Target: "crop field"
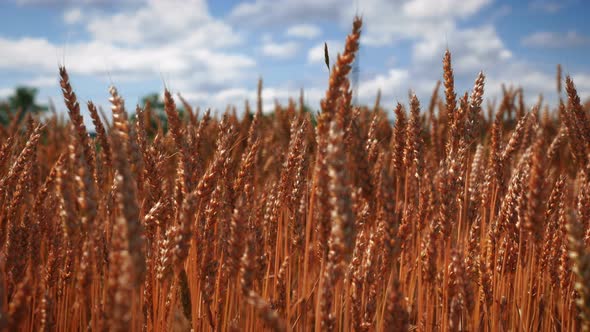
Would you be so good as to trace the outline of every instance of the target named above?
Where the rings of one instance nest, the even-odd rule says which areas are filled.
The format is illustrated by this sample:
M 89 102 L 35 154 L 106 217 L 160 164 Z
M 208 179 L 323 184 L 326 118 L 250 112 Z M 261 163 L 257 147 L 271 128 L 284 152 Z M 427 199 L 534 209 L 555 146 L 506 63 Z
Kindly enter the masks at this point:
M 62 65 L 57 72 L 68 116 L 50 113 L 47 117 L 12 109 L 2 109 L 9 121 L 0 131 L 0 330 L 13 331 L 571 331 L 590 331 L 590 106 L 580 101 L 574 80 L 557 69 L 556 82 L 557 103 L 526 104 L 522 88 L 504 88 L 497 104 L 485 98 L 486 73 L 475 73 L 471 91 L 455 91 L 451 49 L 441 55 L 443 74 L 429 100 L 420 100 L 412 93 L 392 111 L 381 106 L 379 97 L 372 106 L 355 106 L 349 77 L 361 36 L 363 20 L 355 17 L 342 54 L 326 54 L 326 63 L 333 62 L 319 113 L 309 111 L 301 98 L 262 113 L 263 82 L 259 81 L 257 104 L 216 114 L 194 108 L 182 97 L 165 89 L 162 117 L 150 104 L 127 105 L 115 86 L 109 87 L 110 111 L 78 98 L 76 84 Z M 89 133 L 80 110 L 87 107 L 96 131 Z

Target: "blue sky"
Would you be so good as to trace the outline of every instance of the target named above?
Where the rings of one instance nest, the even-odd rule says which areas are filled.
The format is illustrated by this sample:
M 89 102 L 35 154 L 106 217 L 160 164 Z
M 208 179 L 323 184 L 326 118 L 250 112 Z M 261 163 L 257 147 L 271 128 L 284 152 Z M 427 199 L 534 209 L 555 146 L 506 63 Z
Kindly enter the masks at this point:
M 480 69 L 487 75 L 486 96 L 491 99 L 498 96 L 502 82 L 524 88 L 530 102 L 542 93 L 549 102 L 556 100 L 555 66 L 561 62 L 565 72 L 572 75 L 584 99 L 590 95 L 590 24 L 587 19 L 590 2 L 583 0 L 351 0 L 234 0 L 230 1 L 180 0 L 4 0 L 0 2 L 0 98 L 8 96 L 16 85 L 39 86 L 41 102 L 53 98 L 60 109 L 64 109 L 57 80 L 57 65 L 64 62 L 69 71 L 73 86 L 81 102 L 90 99 L 107 107 L 108 85 L 115 83 L 130 109 L 146 94 L 163 91 L 164 83 L 174 92 L 179 92 L 195 105 L 223 110 L 228 103 L 241 108 L 245 99 L 254 100 L 257 78 L 263 76 L 265 105 L 270 108 L 276 98 L 283 103 L 290 97 L 297 98 L 300 88 L 305 88 L 307 102 L 315 109 L 326 88 L 328 74 L 323 61 L 323 42 L 327 40 L 333 60 L 341 48 L 355 13 L 362 14 L 364 21 L 360 55 L 359 101 L 371 103 L 380 88 L 385 107 L 406 99 L 410 88 L 426 103 L 435 83 L 442 75 L 441 60 L 446 46 L 452 51 L 458 91 L 468 91 Z

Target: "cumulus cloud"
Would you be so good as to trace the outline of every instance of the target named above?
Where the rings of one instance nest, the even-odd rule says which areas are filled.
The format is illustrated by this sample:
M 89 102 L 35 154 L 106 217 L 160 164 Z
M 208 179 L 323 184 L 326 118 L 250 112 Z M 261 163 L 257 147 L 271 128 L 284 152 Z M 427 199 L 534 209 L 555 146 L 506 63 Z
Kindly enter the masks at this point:
M 148 0 L 146 4 L 138 9 L 121 12 L 111 15 L 98 15 L 90 19 L 87 28 L 96 40 L 118 43 L 126 45 L 164 44 L 170 44 L 181 41 L 184 47 L 195 47 L 205 45 L 209 47 L 221 47 L 235 45 L 241 41 L 240 35 L 224 22 L 214 18 L 209 14 L 209 10 L 205 0 L 190 0 L 186 1 L 176 0 Z
M 26 80 L 23 84 L 23 85 L 36 87 L 48 87 L 55 86 L 59 83 L 57 76 L 53 75 L 49 76 L 45 75 L 41 76 L 38 76 L 32 79 L 28 80 Z
M 15 39 L 0 37 L 0 49 L 4 50 L 0 55 L 0 68 L 7 69 L 25 68 L 32 75 L 43 75 L 55 73 L 58 63 L 64 62 L 70 73 L 100 76 L 116 76 L 120 81 L 158 78 L 162 75 L 175 80 L 181 77 L 189 77 L 183 81 L 187 87 L 225 85 L 242 80 L 256 63 L 253 58 L 242 53 L 229 51 L 228 46 L 240 44 L 241 38 L 228 24 L 211 16 L 205 0 L 146 0 L 135 10 L 123 10 L 115 13 L 97 10 L 84 15 L 78 8 L 64 11 L 64 21 L 69 23 L 80 22 L 83 16 L 86 29 L 90 32 L 90 38 L 65 45 L 52 42 L 45 38 L 25 38 Z M 36 83 L 49 82 L 45 80 Z
M 340 0 L 247 0 L 239 2 L 223 17 L 213 16 L 206 0 L 123 0 L 128 6 L 113 12 L 100 6 L 121 2 L 113 0 L 12 0 L 24 5 L 47 4 L 64 6 L 63 22 L 87 30 L 88 40 L 78 40 L 65 46 L 47 38 L 17 38 L 0 37 L 0 69 L 28 68 L 29 82 L 44 86 L 51 83 L 58 63 L 65 59 L 65 64 L 73 75 L 106 78 L 107 73 L 119 82 L 138 80 L 158 83 L 159 76 L 165 76 L 170 86 L 192 102 L 204 107 L 210 106 L 223 110 L 226 104 L 243 105 L 244 99 L 256 100 L 256 89 L 253 85 L 261 70 L 256 64 L 256 57 L 271 57 L 285 60 L 303 53 L 302 48 L 312 44 L 302 60 L 315 67 L 304 74 L 306 100 L 316 109 L 325 90 L 324 44 L 316 39 L 322 34 L 333 33 L 332 26 L 336 25 L 339 36 L 330 35 L 327 42 L 332 63 L 343 49 L 344 37 L 349 30 L 353 16 L 358 13 L 363 16 L 362 49 L 370 55 L 361 57 L 361 78 L 358 88 L 361 103 L 372 103 L 378 89 L 382 91 L 384 105 L 392 107 L 395 100 L 406 101 L 408 89 L 415 91 L 423 102 L 427 102 L 436 80 L 442 77 L 442 57 L 446 47 L 452 50 L 457 92 L 471 89 L 478 70 L 486 73 L 486 98 L 500 95 L 501 82 L 524 86 L 529 97 L 542 93 L 548 97 L 555 94 L 554 74 L 537 69 L 531 64 L 519 60 L 502 40 L 489 17 L 494 16 L 494 7 L 484 21 L 469 20 L 488 7 L 492 0 L 362 0 L 343 5 Z M 275 98 L 282 102 L 298 97 L 301 86 L 284 82 L 294 78 L 278 76 L 270 78 L 276 84 L 263 90 L 265 109 L 272 109 Z M 531 46 L 564 45 L 579 45 L 587 38 L 575 32 L 570 35 L 541 35 L 522 42 Z M 582 94 L 590 89 L 590 75 L 573 76 Z M 387 47 L 404 46 L 403 52 L 392 52 L 396 61 L 378 60 Z M 260 45 L 254 42 L 244 43 L 258 30 L 274 32 L 259 39 Z M 138 94 L 145 92 L 143 85 L 134 90 Z M 509 6 L 495 12 L 509 12 Z M 410 47 L 407 59 L 405 47 Z
M 321 30 L 318 26 L 311 24 L 297 24 L 299 25 L 294 25 L 288 28 L 285 35 L 292 37 L 308 39 L 313 39 L 319 37 L 321 34 Z
M 501 85 L 503 84 L 508 87 L 523 87 L 526 97 L 534 99 L 541 93 L 548 95 L 555 90 L 555 77 L 546 73 L 535 70 L 529 66 L 524 64 L 512 64 L 509 66 L 510 70 L 498 70 L 487 73 L 486 80 L 486 96 L 489 98 L 493 96 L 499 96 L 501 93 Z
M 79 23 L 81 22 L 83 18 L 83 14 L 80 8 L 71 8 L 73 9 L 66 10 L 63 16 L 64 20 L 65 23 L 70 24 L 74 24 Z
M 380 90 L 388 96 L 393 95 L 401 95 L 403 88 L 407 87 L 408 83 L 409 74 L 407 70 L 399 69 L 390 69 L 386 75 L 379 74 L 372 78 L 360 82 L 358 94 L 361 99 L 373 98 L 377 93 Z
M 424 109 L 427 105 L 436 81 L 442 79 L 442 63 L 435 66 L 429 66 L 427 72 L 422 72 L 415 66 L 402 69 L 398 68 L 390 69 L 387 74 L 378 74 L 360 81 L 359 91 L 359 99 L 362 104 L 369 104 L 373 102 L 378 90 L 381 90 L 382 96 L 381 103 L 385 109 L 392 110 L 397 101 L 407 104 L 408 90 L 416 93 Z M 544 95 L 544 100 L 551 105 L 557 105 L 557 94 L 555 90 L 555 74 L 542 71 L 527 63 L 515 61 L 507 63 L 500 67 L 492 67 L 484 71 L 486 77 L 484 99 L 489 100 L 500 100 L 502 96 L 502 85 L 515 88 L 523 87 L 525 95 L 525 102 L 529 105 L 536 103 L 540 94 Z M 455 77 L 455 89 L 458 94 L 471 91 L 478 72 L 458 74 Z M 573 77 L 580 95 L 583 100 L 590 95 L 590 75 L 577 75 Z M 444 92 L 439 89 L 439 95 Z
M 4 99 L 8 97 L 13 94 L 14 90 L 13 88 L 0 88 L 0 99 Z
M 554 108 L 558 103 L 558 97 L 555 80 L 555 72 L 547 72 L 527 62 L 521 61 L 514 61 L 502 67 L 495 68 L 486 72 L 485 98 L 489 100 L 500 100 L 502 93 L 502 85 L 509 87 L 519 87 L 523 89 L 526 103 L 530 106 L 534 104 L 538 101 L 539 95 L 543 95 L 544 101 Z M 590 75 L 586 74 L 573 75 L 573 78 L 582 101 L 590 95 Z
M 316 20 L 327 21 L 339 18 L 340 8 L 343 7 L 341 0 L 324 0 L 320 1 L 314 0 L 255 0 L 241 2 L 231 10 L 229 17 L 233 22 L 248 25 L 262 26 L 272 24 L 295 24 L 304 21 L 312 21 Z
M 446 17 L 451 17 L 456 16 L 463 17 L 472 15 L 491 2 L 491 0 L 474 0 L 470 1 L 458 0 L 413 0 L 405 3 L 403 6 L 403 11 L 409 16 L 423 18 Z
M 290 42 L 277 43 L 269 40 L 264 43 L 261 49 L 262 54 L 266 56 L 275 58 L 286 59 L 294 57 L 297 53 L 299 49 L 299 44 L 295 42 L 290 41 Z
M 572 76 L 572 78 L 580 96 L 584 101 L 586 98 L 590 98 L 590 74 L 576 74 Z
M 571 30 L 564 33 L 556 32 L 536 32 L 522 39 L 522 44 L 529 47 L 548 48 L 569 48 L 585 46 L 590 46 L 590 37 L 582 35 L 575 31 Z
M 0 38 L 0 48 L 5 50 L 0 56 L 0 68 L 8 69 L 22 67 L 32 70 L 55 71 L 58 63 L 62 60 L 60 55 L 65 53 L 65 64 L 71 72 L 94 75 L 103 74 L 107 71 L 129 75 L 131 79 L 135 75 L 158 75 L 158 71 L 171 74 L 202 73 L 211 80 L 227 80 L 235 76 L 240 70 L 254 66 L 254 60 L 247 56 L 204 49 L 185 50 L 179 47 L 171 46 L 154 48 L 150 47 L 140 47 L 134 48 L 122 47 L 99 41 L 70 44 L 65 50 L 60 46 L 55 45 L 44 39 L 27 38 L 15 40 Z
M 253 101 L 257 99 L 257 90 L 237 87 L 231 87 L 208 93 L 183 93 L 183 97 L 192 103 L 198 105 L 203 108 L 211 108 L 219 110 L 224 110 L 227 105 L 242 105 L 246 100 Z M 301 87 L 289 86 L 289 84 L 282 84 L 272 87 L 265 87 L 262 93 L 263 107 L 263 111 L 267 113 L 273 110 L 275 101 L 285 104 L 291 99 L 298 99 Z M 304 88 L 305 103 L 313 108 L 318 106 L 320 100 L 323 96 L 324 90 L 317 87 Z
M 493 26 L 488 25 L 475 28 L 452 31 L 447 40 L 441 32 L 427 35 L 424 39 L 415 43 L 413 49 L 413 56 L 416 61 L 440 64 L 440 60 L 447 46 L 451 51 L 453 56 L 454 70 L 460 73 L 477 71 L 499 65 L 512 57 L 512 53 L 506 47 Z
M 14 40 L 0 37 L 0 47 L 3 51 L 0 55 L 0 68 L 4 69 L 25 68 L 29 68 L 30 70 L 55 68 L 57 63 L 58 48 L 54 45 L 45 39 L 39 38 L 24 38 Z
M 343 5 L 341 1 L 335 0 L 318 1 L 314 0 L 256 0 L 240 3 L 233 8 L 229 16 L 231 20 L 237 24 L 262 26 L 281 25 L 295 22 L 320 20 L 324 22 L 329 21 L 336 22 L 345 27 L 350 27 L 350 23 L 355 14 L 361 14 L 364 20 L 363 35 L 363 43 L 372 46 L 383 46 L 402 39 L 418 39 L 425 34 L 440 31 L 451 31 L 455 29 L 457 20 L 476 14 L 489 4 L 492 0 L 475 0 L 471 1 L 451 0 L 364 0 L 353 5 Z

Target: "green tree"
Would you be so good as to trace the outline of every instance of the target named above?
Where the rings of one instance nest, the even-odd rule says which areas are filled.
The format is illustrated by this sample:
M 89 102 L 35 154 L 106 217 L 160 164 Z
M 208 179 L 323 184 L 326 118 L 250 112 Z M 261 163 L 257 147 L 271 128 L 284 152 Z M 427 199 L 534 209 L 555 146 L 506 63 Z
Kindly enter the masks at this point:
M 152 119 L 149 120 L 151 128 L 155 131 L 157 127 L 157 123 L 155 118 L 157 118 L 163 129 L 165 133 L 168 128 L 168 119 L 164 107 L 164 102 L 161 98 L 161 95 L 157 93 L 150 93 L 141 98 L 141 102 L 140 106 L 145 107 L 149 101 L 149 103 L 152 114 Z M 175 99 L 176 107 L 180 118 L 183 119 L 185 115 L 185 111 L 183 107 L 179 104 L 179 100 Z M 133 120 L 135 118 L 135 114 L 131 114 Z
M 36 88 L 24 86 L 19 86 L 15 88 L 13 95 L 9 96 L 5 105 L 6 111 L 13 113 L 17 113 L 20 109 L 24 110 L 21 113 L 21 118 L 25 116 L 27 112 L 31 112 L 36 113 L 43 112 L 48 110 L 48 106 L 39 105 L 36 100 L 38 92 L 38 89 Z M 9 117 L 5 112 L 0 115 L 0 123 L 7 124 Z
M 37 112 L 40 108 L 40 106 L 36 105 L 36 97 L 39 91 L 35 88 L 22 86 L 16 88 L 14 94 L 8 98 L 10 107 L 15 110 L 21 108 L 26 112 L 27 111 Z
M 152 93 L 145 96 L 141 99 L 141 106 L 146 105 L 147 102 L 149 102 L 151 107 L 154 111 L 158 110 L 163 112 L 164 110 L 164 104 L 163 100 L 160 99 L 160 95 L 157 93 Z

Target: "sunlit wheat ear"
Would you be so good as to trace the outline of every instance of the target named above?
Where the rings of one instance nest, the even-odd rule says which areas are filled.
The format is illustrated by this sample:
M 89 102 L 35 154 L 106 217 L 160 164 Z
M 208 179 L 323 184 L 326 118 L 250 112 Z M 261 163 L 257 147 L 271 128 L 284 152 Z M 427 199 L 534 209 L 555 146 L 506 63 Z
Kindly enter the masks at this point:
M 451 52 L 447 49 L 445 52 L 443 60 L 443 71 L 445 92 L 446 102 L 446 111 L 449 117 L 449 121 L 453 121 L 456 108 L 456 95 L 454 89 L 454 76 L 452 66 L 451 56 Z
M 102 157 L 104 160 L 103 167 L 105 171 L 112 168 L 112 158 L 111 145 L 105 129 L 105 127 L 100 118 L 96 106 L 90 100 L 87 104 L 88 109 L 94 125 L 98 140 L 100 142 Z
M 337 103 L 342 93 L 342 86 L 348 81 L 347 77 L 351 70 L 351 65 L 354 60 L 359 47 L 359 42 L 362 24 L 362 19 L 358 17 L 354 19 L 352 32 L 348 36 L 346 42 L 344 51 L 342 55 L 338 55 L 335 63 L 331 71 L 329 85 L 325 98 L 321 102 L 322 112 L 326 113 L 331 117 L 337 110 Z
M 124 104 L 124 100 L 120 97 L 116 88 L 112 86 L 109 90 L 111 97 L 114 133 L 113 137 L 114 159 L 114 165 L 118 173 L 115 180 L 118 184 L 118 191 L 115 195 L 115 200 L 121 214 L 121 217 L 117 220 L 126 224 L 125 234 L 127 238 L 121 241 L 127 241 L 127 246 L 128 252 L 124 253 L 121 259 L 126 260 L 128 254 L 131 258 L 133 263 L 129 268 L 134 270 L 132 279 L 136 287 L 143 283 L 146 269 L 144 239 L 143 228 L 139 219 L 139 208 L 136 195 L 137 191 L 136 182 L 130 167 L 129 157 L 130 133 L 129 121 Z
M 60 77 L 60 84 L 65 103 L 67 108 L 70 119 L 75 129 L 76 135 L 80 145 L 82 146 L 84 157 L 90 174 L 94 177 L 95 167 L 94 154 L 91 147 L 91 143 L 80 110 L 80 106 L 76 96 L 70 83 L 69 76 L 65 67 L 59 67 Z
M 176 146 L 176 150 L 179 151 L 177 166 L 177 176 L 175 182 L 175 190 L 174 194 L 175 202 L 176 218 L 179 218 L 180 210 L 181 210 L 184 198 L 192 188 L 186 188 L 189 184 L 189 177 L 188 173 L 190 168 L 190 164 L 188 153 L 188 149 L 186 145 L 186 141 L 178 111 L 177 112 L 176 105 L 171 94 L 167 88 L 164 93 L 164 108 L 169 124 L 169 132 L 173 139 Z
M 585 138 L 588 134 L 588 123 L 587 116 L 584 112 L 583 107 L 579 96 L 577 90 L 571 77 L 568 75 L 565 80 L 566 84 L 566 90 L 568 97 L 568 106 L 574 113 L 578 121 L 581 122 L 577 124 L 582 128 L 582 132 Z
M 572 269 L 576 279 L 574 285 L 575 288 L 578 293 L 576 304 L 579 310 L 582 321 L 582 331 L 590 331 L 590 259 L 590 254 L 583 241 L 584 232 L 583 225 L 579 222 L 574 215 L 570 215 L 569 222 L 567 226 L 569 243 L 569 255 L 573 262 L 573 267 Z
M 4 167 L 6 163 L 9 159 L 10 153 L 10 151 L 15 141 L 13 137 L 8 137 L 5 142 L 4 142 L 0 151 L 0 166 Z
M 406 127 L 406 142 L 404 148 L 403 159 L 404 165 L 407 170 L 412 172 L 410 175 L 419 180 L 421 174 L 423 162 L 423 156 L 421 155 L 423 140 L 421 134 L 420 111 L 420 104 L 416 95 L 413 95 L 410 101 L 410 117 Z

